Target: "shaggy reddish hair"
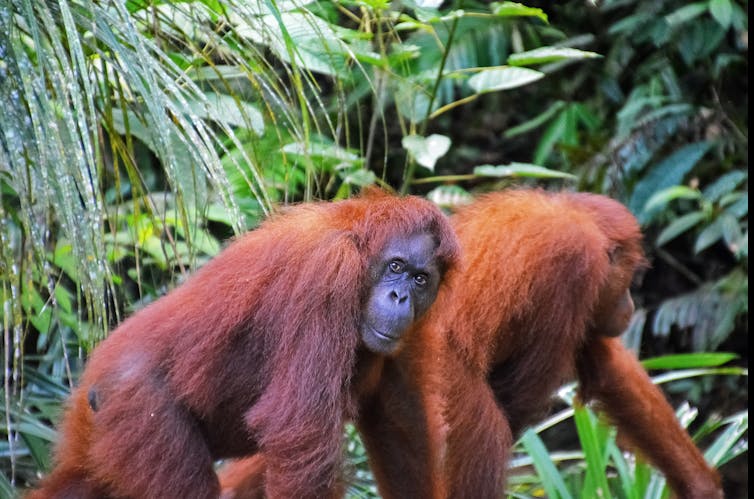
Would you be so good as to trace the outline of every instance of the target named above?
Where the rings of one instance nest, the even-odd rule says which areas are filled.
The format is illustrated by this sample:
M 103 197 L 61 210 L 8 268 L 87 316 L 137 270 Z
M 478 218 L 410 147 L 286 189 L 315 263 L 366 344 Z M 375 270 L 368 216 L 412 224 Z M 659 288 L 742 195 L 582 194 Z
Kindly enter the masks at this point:
M 223 457 L 247 455 L 263 449 L 267 459 L 266 491 L 270 497 L 322 498 L 338 495 L 344 420 L 355 415 L 351 382 L 360 370 L 357 359 L 367 361 L 371 355 L 361 351 L 358 334 L 363 303 L 374 280 L 369 268 L 391 239 L 429 232 L 436 241 L 435 260 L 443 270 L 451 267 L 457 256 L 456 240 L 445 217 L 433 204 L 415 197 L 398 198 L 374 191 L 362 197 L 338 202 L 302 204 L 282 211 L 234 242 L 180 286 L 126 320 L 94 350 L 62 420 L 53 471 L 31 498 L 67 497 L 216 498 L 220 492 L 212 461 Z
M 548 410 L 554 390 L 567 380 L 579 376 L 582 400 L 596 400 L 618 426 L 620 434 L 663 472 L 679 498 L 722 498 L 719 479 L 675 418 L 675 413 L 636 359 L 615 336 L 627 326 L 633 307 L 628 290 L 635 272 L 645 265 L 638 222 L 622 204 L 603 196 L 579 193 L 550 193 L 538 190 L 512 190 L 486 195 L 453 215 L 452 222 L 462 248 L 463 264 L 447 273 L 446 285 L 397 358 L 386 362 L 377 391 L 361 395 L 358 424 L 382 498 L 499 498 L 503 492 L 510 451 L 514 437 Z M 249 476 L 242 482 L 242 461 L 223 470 L 223 487 L 236 499 L 258 497 Z M 248 474 L 264 473 L 258 457 Z

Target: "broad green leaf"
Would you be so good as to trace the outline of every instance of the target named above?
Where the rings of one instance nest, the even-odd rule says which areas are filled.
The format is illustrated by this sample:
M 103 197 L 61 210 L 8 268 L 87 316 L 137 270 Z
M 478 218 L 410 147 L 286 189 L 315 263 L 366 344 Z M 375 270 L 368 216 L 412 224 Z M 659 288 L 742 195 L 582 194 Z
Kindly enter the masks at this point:
M 361 168 L 355 169 L 355 170 L 343 172 L 341 175 L 344 183 L 361 187 L 375 184 L 376 180 L 376 175 L 374 171 Z
M 705 218 L 704 212 L 700 211 L 694 211 L 678 218 L 674 220 L 666 227 L 662 231 L 658 236 L 655 244 L 659 247 L 695 226 Z
M 723 236 L 723 226 L 722 217 L 719 217 L 704 229 L 702 231 L 697 238 L 694 247 L 694 252 L 697 254 L 719 241 Z
M 237 126 L 251 129 L 259 136 L 263 136 L 265 124 L 262 113 L 252 104 L 248 102 L 237 100 L 229 95 L 214 93 L 205 93 L 206 100 L 200 101 L 196 100 L 188 102 L 190 109 L 198 116 L 202 118 L 220 121 L 230 126 Z
M 720 25 L 724 29 L 728 29 L 731 25 L 733 14 L 733 7 L 730 0 L 710 0 L 709 5 L 709 11 L 712 16 Z
M 702 196 L 699 191 L 683 185 L 676 185 L 653 194 L 646 203 L 643 211 L 647 212 L 662 208 L 671 201 L 677 199 L 698 199 Z
M 423 23 L 446 23 L 455 19 L 459 19 L 464 17 L 466 13 L 463 9 L 452 10 L 441 16 L 440 13 L 436 8 L 416 8 L 414 12 L 418 20 Z M 425 25 L 424 29 L 426 29 Z
M 744 234 L 742 239 L 741 242 L 741 246 L 736 256 L 739 258 L 743 258 L 748 259 L 748 241 L 749 231 L 747 230 Z
M 213 256 L 220 252 L 221 246 L 217 239 L 211 235 L 208 231 L 200 228 L 193 228 L 190 232 L 190 240 L 191 246 L 195 251 L 203 253 L 210 256 Z
M 740 4 L 736 3 L 732 3 L 731 6 L 733 11 L 732 18 L 732 25 L 734 29 L 740 32 L 743 31 L 748 30 L 748 9 L 744 10 Z
M 652 211 L 643 211 L 644 206 L 653 194 L 671 186 L 681 184 L 684 177 L 710 149 L 711 143 L 702 141 L 683 146 L 652 167 L 635 186 L 628 204 L 629 208 L 637 217 L 642 224 L 646 224 L 654 214 Z
M 405 117 L 415 124 L 425 120 L 429 113 L 430 100 L 428 92 L 418 83 L 410 81 L 402 80 L 395 83 L 396 87 L 393 96 L 397 108 L 401 115 Z
M 634 95 L 630 96 L 628 101 L 624 105 L 617 115 L 619 122 L 628 124 L 634 128 L 640 116 L 642 117 L 650 110 L 654 110 L 660 108 L 668 102 L 669 98 L 663 95 L 644 95 L 637 91 Z
M 220 204 L 216 203 L 211 203 L 205 211 L 205 215 L 207 219 L 213 221 L 222 223 L 232 228 L 232 215 L 226 207 Z
M 378 10 L 384 10 L 390 7 L 390 0 L 360 0 L 356 3 L 362 3 L 367 6 L 371 9 Z
M 687 65 L 691 65 L 697 61 L 712 54 L 719 46 L 721 42 L 725 37 L 726 31 L 714 22 L 705 22 L 702 20 L 691 23 L 678 30 L 677 48 L 684 61 Z
M 511 54 L 508 58 L 508 64 L 512 66 L 525 66 L 569 59 L 581 59 L 602 57 L 599 53 L 564 47 L 542 47 L 533 50 Z
M 482 93 L 510 89 L 529 84 L 544 77 L 544 73 L 527 68 L 519 67 L 504 66 L 502 67 L 493 68 L 483 70 L 469 78 L 468 83 L 471 88 L 477 93 Z
M 514 162 L 507 165 L 481 165 L 474 168 L 473 173 L 478 176 L 495 177 L 519 177 L 542 178 L 557 178 L 576 179 L 575 175 L 550 169 L 540 166 L 532 164 Z
M 623 33 L 631 33 L 644 26 L 646 26 L 652 22 L 653 16 L 648 12 L 638 12 L 636 13 L 619 19 L 619 20 L 609 27 L 608 32 L 611 35 L 617 35 Z
M 741 170 L 734 170 L 723 175 L 718 178 L 711 184 L 704 188 L 702 192 L 705 200 L 709 202 L 716 202 L 733 191 L 742 181 L 748 177 L 748 172 Z
M 402 140 L 402 146 L 410 153 L 417 163 L 433 171 L 438 159 L 445 155 L 449 149 L 452 141 L 444 135 L 433 134 L 427 137 L 423 137 L 416 135 L 405 136 Z
M 491 5 L 491 9 L 493 14 L 504 17 L 536 17 L 547 23 L 548 19 L 547 14 L 541 9 L 527 6 L 516 2 L 505 1 L 503 2 L 493 2 Z
M 720 205 L 725 208 L 725 212 L 728 213 L 736 218 L 740 218 L 748 214 L 748 192 L 737 192 L 723 197 L 720 201 Z
M 260 16 L 248 16 L 230 15 L 230 21 L 235 27 L 235 33 L 255 43 L 266 46 L 284 61 L 291 62 L 295 58 L 295 63 L 308 70 L 334 76 L 344 77 L 346 60 L 351 58 L 342 40 L 348 36 L 348 30 L 331 25 L 319 17 L 303 12 L 288 12 L 280 13 L 271 8 L 272 14 Z
M 741 226 L 733 216 L 727 213 L 722 213 L 719 217 L 722 229 L 723 240 L 732 253 L 736 254 L 740 246 L 740 242 L 743 236 Z
M 358 155 L 348 150 L 333 143 L 323 142 L 311 142 L 307 143 L 299 142 L 293 142 L 283 146 L 282 150 L 289 154 L 325 158 L 339 161 L 349 163 L 355 162 L 359 159 Z
M 415 0 L 414 4 L 418 5 L 416 6 L 422 8 L 427 8 L 436 9 L 440 7 L 444 0 Z
M 682 122 L 687 117 L 678 115 L 667 116 L 655 122 L 649 123 L 637 130 L 636 126 L 642 113 L 642 107 L 638 107 L 624 117 L 619 118 L 617 136 L 621 140 L 625 141 L 615 152 L 616 157 L 626 173 L 631 176 L 644 170 L 654 155 L 661 151 L 670 138 L 674 136 Z M 619 115 L 632 105 L 630 101 L 619 113 Z
M 450 208 L 466 204 L 472 201 L 473 197 L 468 191 L 457 185 L 440 185 L 431 191 L 426 195 L 429 200 L 441 207 Z
M 683 24 L 699 16 L 708 10 L 708 2 L 696 2 L 694 3 L 688 4 L 676 10 L 672 13 L 665 16 L 666 22 L 673 27 Z

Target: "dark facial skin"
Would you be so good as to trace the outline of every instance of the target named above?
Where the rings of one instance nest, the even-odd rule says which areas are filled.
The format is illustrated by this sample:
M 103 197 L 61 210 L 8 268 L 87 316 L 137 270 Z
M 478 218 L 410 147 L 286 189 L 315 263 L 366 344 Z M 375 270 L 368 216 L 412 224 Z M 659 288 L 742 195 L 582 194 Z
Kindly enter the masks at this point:
M 371 273 L 375 283 L 371 289 L 365 305 L 360 332 L 363 342 L 370 351 L 380 354 L 391 354 L 398 348 L 402 336 L 409 326 L 425 312 L 435 300 L 441 279 L 441 272 L 435 260 L 436 242 L 431 234 L 420 233 L 404 238 L 392 240 L 382 251 L 379 259 L 372 267 Z M 88 401 L 92 410 L 96 412 L 102 404 L 102 387 L 92 387 L 88 393 Z
M 595 314 L 595 324 L 593 328 L 595 332 L 603 336 L 610 337 L 616 337 L 621 335 L 627 328 L 634 310 L 634 305 L 629 290 L 620 293 L 617 298 L 609 300 L 603 300 Z
M 362 339 L 369 350 L 381 354 L 391 354 L 398 348 L 402 336 L 413 322 L 419 318 L 430 306 L 436 297 L 441 277 L 440 270 L 435 259 L 436 242 L 431 234 L 421 233 L 392 241 L 383 249 L 380 259 L 373 265 L 374 284 L 371 289 L 365 305 L 361 326 Z

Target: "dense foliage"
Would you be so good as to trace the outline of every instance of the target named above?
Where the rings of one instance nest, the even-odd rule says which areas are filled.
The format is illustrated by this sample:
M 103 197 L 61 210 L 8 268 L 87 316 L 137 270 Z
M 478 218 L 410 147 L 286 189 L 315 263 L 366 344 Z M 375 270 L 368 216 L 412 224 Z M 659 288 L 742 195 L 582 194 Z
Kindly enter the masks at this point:
M 0 0 L 0 284 L 2 288 L 3 364 L 0 496 L 11 496 L 49 467 L 49 450 L 61 404 L 80 371 L 88 351 L 123 317 L 159 296 L 217 252 L 225 238 L 252 227 L 279 203 L 347 197 L 370 183 L 425 196 L 448 208 L 484 191 L 521 184 L 599 192 L 623 201 L 641 221 L 652 266 L 635 285 L 636 313 L 624 340 L 655 368 L 683 420 L 722 471 L 729 497 L 747 497 L 748 381 L 748 4 L 727 0 L 614 0 L 516 3 L 461 0 L 322 0 L 68 1 Z M 512 496 L 585 497 L 662 497 L 663 481 L 649 466 L 618 449 L 613 431 L 590 411 L 573 403 L 573 386 L 562 388 L 554 414 L 519 440 L 509 492 Z M 348 445 L 354 467 L 353 495 L 375 494 L 359 439 L 351 432 Z

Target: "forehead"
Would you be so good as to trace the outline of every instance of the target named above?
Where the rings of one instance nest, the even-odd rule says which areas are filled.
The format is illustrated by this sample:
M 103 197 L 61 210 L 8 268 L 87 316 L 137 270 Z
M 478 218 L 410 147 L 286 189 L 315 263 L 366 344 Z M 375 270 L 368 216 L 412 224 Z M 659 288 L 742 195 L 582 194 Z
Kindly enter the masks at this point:
M 382 257 L 389 259 L 398 257 L 409 262 L 413 265 L 421 266 L 425 266 L 433 263 L 438 244 L 434 236 L 428 233 L 423 232 L 391 238 L 387 243 L 384 248 Z

